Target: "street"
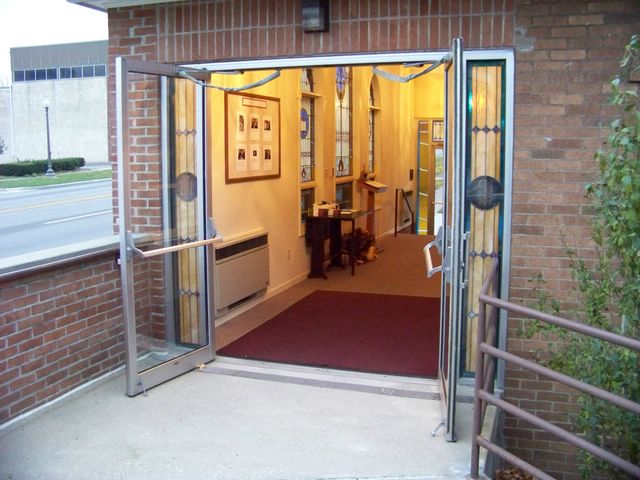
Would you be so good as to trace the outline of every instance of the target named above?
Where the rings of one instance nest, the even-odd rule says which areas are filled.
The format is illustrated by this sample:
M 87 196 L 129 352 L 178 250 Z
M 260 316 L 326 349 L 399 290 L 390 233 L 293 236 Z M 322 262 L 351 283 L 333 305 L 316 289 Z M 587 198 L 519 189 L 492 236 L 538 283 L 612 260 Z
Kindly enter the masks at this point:
M 0 258 L 4 258 L 40 250 L 112 235 L 112 183 L 110 179 L 98 181 L 75 183 L 43 188 L 8 189 L 0 192 Z

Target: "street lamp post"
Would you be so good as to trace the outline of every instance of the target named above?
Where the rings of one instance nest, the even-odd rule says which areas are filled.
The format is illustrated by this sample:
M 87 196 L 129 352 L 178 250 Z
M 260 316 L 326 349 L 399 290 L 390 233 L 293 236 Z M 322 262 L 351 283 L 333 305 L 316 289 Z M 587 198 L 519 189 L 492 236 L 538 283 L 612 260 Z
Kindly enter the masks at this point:
M 55 176 L 55 173 L 52 167 L 51 153 L 50 142 L 49 116 L 49 102 L 48 97 L 44 99 L 43 104 L 45 111 L 46 124 L 47 144 L 47 169 L 44 176 Z

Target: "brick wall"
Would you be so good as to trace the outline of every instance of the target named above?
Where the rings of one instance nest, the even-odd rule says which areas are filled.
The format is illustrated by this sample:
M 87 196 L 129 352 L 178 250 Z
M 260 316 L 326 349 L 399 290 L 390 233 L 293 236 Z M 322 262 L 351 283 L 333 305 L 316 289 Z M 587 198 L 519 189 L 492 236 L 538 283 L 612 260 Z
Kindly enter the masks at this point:
M 516 43 L 522 47 L 516 53 L 515 133 L 511 299 L 523 303 L 530 301 L 532 296 L 530 280 L 540 271 L 544 274 L 549 292 L 564 302 L 567 311 L 577 302 L 562 239 L 565 234 L 568 247 L 577 248 L 580 255 L 586 258 L 592 256 L 590 236 L 591 209 L 584 200 L 584 184 L 594 178 L 597 168 L 593 155 L 602 143 L 615 110 L 605 104 L 608 92 L 608 81 L 615 72 L 624 47 L 640 22 L 640 9 L 637 2 L 587 1 L 562 2 L 518 1 L 516 17 Z M 509 450 L 559 479 L 579 479 L 575 450 L 551 436 L 516 419 L 507 417 L 505 427 Z M 557 384 L 518 369 L 507 369 L 506 399 L 565 428 L 571 428 L 571 417 L 575 409 L 573 393 Z M 517 335 L 520 320 L 510 319 L 508 335 L 508 350 L 527 356 L 537 349 L 546 347 L 547 342 L 540 339 L 524 340 Z
M 69 391 L 78 386 L 122 364 L 124 360 L 124 344 L 119 269 L 115 261 L 115 255 L 101 257 L 5 282 L 0 285 L 0 424 Z

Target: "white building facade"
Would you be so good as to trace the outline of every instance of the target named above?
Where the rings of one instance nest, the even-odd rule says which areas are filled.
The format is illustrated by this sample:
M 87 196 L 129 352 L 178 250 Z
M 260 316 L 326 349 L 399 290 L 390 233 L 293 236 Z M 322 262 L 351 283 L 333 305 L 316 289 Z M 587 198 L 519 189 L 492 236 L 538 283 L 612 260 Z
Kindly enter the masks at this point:
M 11 48 L 12 81 L 11 92 L 11 124 L 13 135 L 12 144 L 9 151 L 12 160 L 47 159 L 47 139 L 45 105 L 48 105 L 50 142 L 52 158 L 83 157 L 87 163 L 108 162 L 107 83 L 107 40 L 81 43 L 15 48 Z

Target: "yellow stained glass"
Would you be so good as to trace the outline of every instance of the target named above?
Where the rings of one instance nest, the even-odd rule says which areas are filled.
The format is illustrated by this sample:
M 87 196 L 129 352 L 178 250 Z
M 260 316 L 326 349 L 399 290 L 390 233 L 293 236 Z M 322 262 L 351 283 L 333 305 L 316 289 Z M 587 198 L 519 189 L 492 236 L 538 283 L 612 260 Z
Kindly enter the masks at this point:
M 502 153 L 501 149 L 502 135 L 502 105 L 503 101 L 502 82 L 502 65 L 472 65 L 471 82 L 469 86 L 471 90 L 470 133 L 470 181 L 483 176 L 493 177 L 500 182 Z M 487 211 L 468 204 L 470 210 L 468 219 L 470 234 L 469 242 L 468 275 L 469 282 L 466 293 L 466 351 L 465 370 L 475 371 L 476 338 L 477 334 L 478 296 L 483 282 L 490 268 L 492 259 L 500 254 L 499 236 L 500 218 L 502 214 L 501 203 Z
M 175 128 L 172 133 L 175 147 L 174 160 L 171 165 L 174 180 L 180 178 L 186 174 L 196 176 L 196 122 L 195 99 L 195 85 L 187 80 L 176 79 L 172 80 L 173 88 L 173 124 Z M 176 314 L 178 327 L 177 331 L 181 343 L 199 343 L 200 330 L 199 319 L 199 297 L 197 249 L 192 248 L 176 252 L 175 257 L 177 262 L 178 302 Z M 196 240 L 197 236 L 197 201 L 189 195 L 174 195 L 174 226 L 179 243 L 184 243 Z

